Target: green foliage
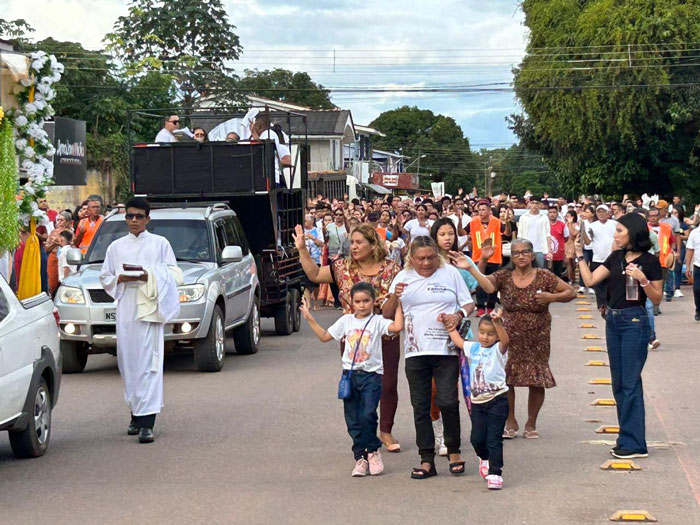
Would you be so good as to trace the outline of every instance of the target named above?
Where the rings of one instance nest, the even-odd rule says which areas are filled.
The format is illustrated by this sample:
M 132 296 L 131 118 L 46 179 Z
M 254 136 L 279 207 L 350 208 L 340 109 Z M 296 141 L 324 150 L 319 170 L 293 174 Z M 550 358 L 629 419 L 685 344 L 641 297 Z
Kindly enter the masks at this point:
M 515 89 L 526 114 L 512 116 L 510 123 L 523 145 L 541 152 L 568 192 L 591 191 L 617 196 L 632 190 L 658 192 L 663 195 L 673 192 L 700 196 L 699 167 L 696 161 L 700 123 L 700 94 L 698 72 L 692 59 L 694 42 L 700 41 L 700 3 L 677 0 L 524 0 L 522 4 L 530 34 L 526 58 L 515 72 Z
M 13 250 L 17 245 L 19 237 L 18 209 L 15 198 L 19 184 L 12 125 L 8 117 L 0 118 L 0 253 Z
M 134 0 L 130 3 L 128 14 L 117 19 L 112 32 L 106 35 L 107 50 L 127 64 L 127 73 L 137 75 L 149 71 L 157 71 L 171 75 L 177 85 L 185 107 L 191 108 L 200 97 L 214 94 L 218 99 L 233 98 L 231 91 L 235 84 L 236 77 L 228 63 L 238 59 L 242 48 L 220 0 L 197 1 L 187 0 Z
M 450 117 L 435 114 L 429 110 L 422 110 L 415 107 L 405 106 L 381 113 L 370 125 L 386 134 L 386 137 L 375 139 L 373 145 L 377 149 L 393 152 L 399 150 L 410 158 L 406 161 L 407 171 L 419 172 L 430 177 L 422 177 L 421 184 L 425 188 L 430 181 L 444 181 L 447 193 L 455 193 L 460 186 L 468 191 L 474 184 L 476 175 L 481 172 L 470 149 L 469 142 L 459 125 Z
M 335 108 L 330 99 L 330 92 L 321 85 L 314 83 L 309 75 L 304 72 L 294 72 L 279 68 L 272 70 L 259 71 L 255 70 L 245 70 L 245 76 L 236 84 L 239 89 L 245 90 L 245 94 L 250 94 L 317 109 L 330 109 Z
M 27 42 L 26 35 L 35 31 L 24 19 L 18 19 L 10 21 L 0 18 L 0 38 L 8 41 L 15 46 L 21 45 Z

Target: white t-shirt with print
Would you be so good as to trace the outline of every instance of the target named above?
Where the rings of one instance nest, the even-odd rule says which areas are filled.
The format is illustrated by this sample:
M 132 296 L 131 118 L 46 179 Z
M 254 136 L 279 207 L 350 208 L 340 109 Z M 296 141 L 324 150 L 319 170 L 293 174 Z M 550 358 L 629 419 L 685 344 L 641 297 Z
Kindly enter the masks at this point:
M 452 221 L 457 229 L 458 237 L 458 246 L 460 250 L 465 244 L 468 240 L 468 236 L 459 236 L 459 218 L 456 214 L 452 214 L 448 216 Z M 462 214 L 462 228 L 466 229 L 467 225 L 472 221 L 472 217 L 466 214 Z
M 464 280 L 456 268 L 446 265 L 438 268 L 430 277 L 423 277 L 412 269 L 403 270 L 396 275 L 390 287 L 390 293 L 394 292 L 398 283 L 406 283 L 401 299 L 404 315 L 404 327 L 405 331 L 404 346 L 406 358 L 427 355 L 456 355 L 448 349 L 449 335 L 442 323 L 436 320 L 441 313 L 452 314 L 463 305 L 473 302 Z
M 593 231 L 593 237 L 590 244 L 593 251 L 593 262 L 600 263 L 604 262 L 612 252 L 612 246 L 614 238 L 614 234 L 616 226 L 616 222 L 611 220 L 607 220 L 604 225 L 602 222 L 598 221 L 593 222 L 588 228 L 588 232 Z
M 416 237 L 423 236 L 430 236 L 430 229 L 433 225 L 434 221 L 427 219 L 427 226 L 421 226 L 418 219 L 412 219 L 404 224 L 404 228 L 409 232 L 411 240 L 415 239 Z
M 383 373 L 382 345 L 381 337 L 390 333 L 388 329 L 393 321 L 384 318 L 380 315 L 372 315 L 372 318 L 356 318 L 354 314 L 345 314 L 336 321 L 327 331 L 334 339 L 339 340 L 345 338 L 345 346 L 342 358 L 343 369 L 348 370 L 352 369 L 368 372 Z M 356 346 L 358 350 L 358 355 L 352 366 Z M 358 348 L 358 341 L 362 333 L 361 341 Z M 362 329 L 367 325 L 363 334 Z
M 507 352 L 502 354 L 497 341 L 493 346 L 484 348 L 480 343 L 465 342 L 464 351 L 469 363 L 471 398 L 473 403 L 484 403 L 508 391 L 505 368 L 507 360 Z
M 693 257 L 693 265 L 699 267 L 700 267 L 700 227 L 693 230 L 690 234 L 687 241 L 686 245 L 686 249 L 690 249 L 694 250 Z

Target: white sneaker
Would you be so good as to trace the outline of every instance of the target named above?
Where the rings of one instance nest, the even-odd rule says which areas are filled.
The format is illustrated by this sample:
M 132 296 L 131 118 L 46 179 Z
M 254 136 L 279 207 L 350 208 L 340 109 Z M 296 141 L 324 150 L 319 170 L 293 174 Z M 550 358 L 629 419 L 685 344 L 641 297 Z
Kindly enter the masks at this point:
M 447 449 L 444 442 L 444 432 L 442 420 L 438 418 L 438 420 L 432 422 L 434 432 L 435 442 L 435 446 L 438 450 L 438 456 L 447 456 Z
M 358 459 L 354 468 L 352 472 L 352 477 L 364 477 L 368 475 L 369 471 L 369 464 L 367 460 L 363 458 Z
M 487 479 L 488 475 L 489 467 L 489 461 L 487 460 L 483 460 L 479 458 L 479 473 L 482 478 L 483 479 Z
M 384 468 L 383 462 L 379 451 L 375 451 L 377 452 L 369 453 L 368 457 L 369 469 L 369 473 L 373 476 L 381 474 L 383 472 Z
M 588 288 L 587 290 L 588 294 L 595 295 L 595 290 L 592 288 Z
M 586 288 L 582 286 L 580 286 L 577 292 L 579 294 L 585 294 L 586 292 Z
M 680 289 L 676 289 L 674 293 L 674 297 L 676 298 L 680 298 L 684 297 L 684 295 Z
M 655 350 L 660 346 L 661 342 L 657 339 L 655 339 L 648 344 L 648 351 Z
M 489 475 L 486 477 L 487 485 L 488 490 L 501 490 L 503 486 L 503 480 L 501 476 L 495 475 Z

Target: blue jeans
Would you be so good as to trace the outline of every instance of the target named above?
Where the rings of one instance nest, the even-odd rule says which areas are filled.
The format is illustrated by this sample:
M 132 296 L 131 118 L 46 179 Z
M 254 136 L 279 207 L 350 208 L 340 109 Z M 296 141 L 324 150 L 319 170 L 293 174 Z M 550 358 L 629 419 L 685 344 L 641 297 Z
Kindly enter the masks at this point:
M 382 375 L 375 372 L 353 371 L 351 377 L 352 390 L 350 398 L 344 400 L 344 412 L 347 429 L 353 442 L 352 449 L 355 460 L 365 457 L 370 453 L 377 451 L 381 446 L 381 442 L 377 436 L 378 417 L 377 410 L 381 395 Z
M 683 275 L 683 263 L 686 257 L 686 247 L 684 243 L 682 243 L 681 248 L 680 256 L 677 264 L 674 270 L 674 285 L 675 289 L 680 289 Z
M 641 373 L 647 357 L 647 347 L 649 340 L 649 322 L 645 307 L 634 307 L 622 309 L 608 309 L 606 317 L 606 336 L 612 383 L 613 394 L 615 399 L 620 430 L 617 442 L 618 447 L 626 451 L 642 453 L 648 452 L 645 437 L 645 413 Z
M 472 423 L 471 442 L 477 455 L 480 459 L 489 461 L 489 474 L 501 475 L 503 464 L 503 434 L 509 410 L 508 394 L 504 393 L 485 403 L 472 403 L 471 421 Z
M 673 267 L 666 269 L 666 275 L 664 283 L 664 290 L 666 299 L 672 299 L 675 289 L 675 276 Z
M 543 252 L 534 252 L 535 263 L 534 265 L 535 267 L 544 269 L 547 267 L 546 264 L 546 260 L 545 256 Z
M 653 311 L 653 304 L 648 297 L 645 304 L 645 308 L 647 313 L 647 317 L 649 322 L 650 332 L 650 342 L 656 339 L 655 326 Z

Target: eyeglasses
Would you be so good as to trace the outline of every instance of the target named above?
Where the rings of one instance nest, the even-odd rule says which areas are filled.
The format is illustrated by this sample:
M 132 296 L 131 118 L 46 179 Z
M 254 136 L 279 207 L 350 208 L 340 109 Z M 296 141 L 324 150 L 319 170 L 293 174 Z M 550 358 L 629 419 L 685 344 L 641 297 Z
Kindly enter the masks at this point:
M 523 250 L 515 251 L 511 251 L 511 257 L 525 256 L 533 253 L 533 250 L 527 249 Z
M 335 217 L 342 217 L 345 215 L 341 213 L 337 213 L 336 215 L 335 213 Z
M 140 220 L 144 219 L 146 216 L 145 214 L 137 213 L 126 213 L 125 215 L 125 219 L 127 220 L 131 220 L 135 219 Z
M 169 122 L 173 124 L 179 125 L 180 121 L 178 120 L 173 120 Z
M 194 137 L 199 137 L 204 138 L 205 135 L 201 133 L 196 133 L 195 132 Z

